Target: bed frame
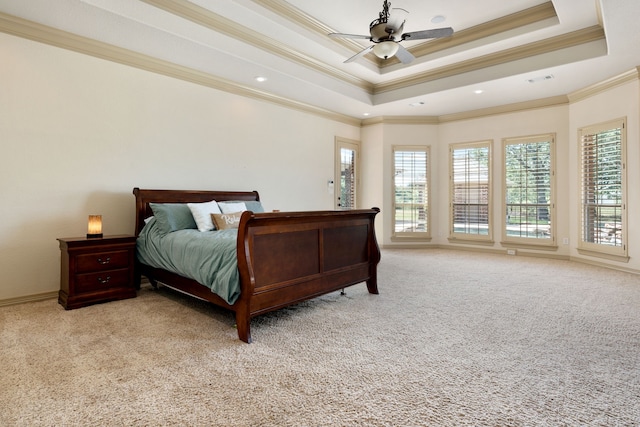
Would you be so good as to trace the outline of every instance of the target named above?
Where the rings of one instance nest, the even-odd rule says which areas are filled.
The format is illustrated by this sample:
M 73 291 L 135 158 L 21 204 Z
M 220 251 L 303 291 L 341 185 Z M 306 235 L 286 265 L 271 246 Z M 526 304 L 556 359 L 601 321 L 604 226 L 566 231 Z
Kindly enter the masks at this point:
M 136 277 L 139 285 L 143 275 L 155 286 L 160 283 L 234 311 L 239 339 L 251 343 L 250 322 L 252 317 L 350 286 L 365 281 L 370 293 L 377 294 L 377 266 L 381 257 L 374 230 L 374 221 L 379 208 L 358 210 L 254 213 L 249 211 L 243 213 L 239 225 L 237 243 L 238 266 L 241 284 L 241 296 L 232 306 L 207 288 L 195 281 L 165 270 L 151 267 L 136 261 Z M 260 201 L 258 192 L 155 190 L 134 188 L 133 193 L 136 198 L 136 237 L 144 227 L 144 220 L 152 215 L 149 203 L 178 203 L 239 200 L 250 201 Z

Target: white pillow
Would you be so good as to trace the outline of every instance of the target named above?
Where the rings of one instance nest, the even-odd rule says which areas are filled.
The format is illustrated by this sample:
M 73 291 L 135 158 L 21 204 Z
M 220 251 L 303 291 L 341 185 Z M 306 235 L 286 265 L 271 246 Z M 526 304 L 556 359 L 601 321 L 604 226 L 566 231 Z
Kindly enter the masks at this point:
M 214 199 L 213 201 L 201 203 L 189 203 L 187 204 L 192 214 L 197 225 L 199 231 L 204 232 L 214 230 L 215 228 L 211 218 L 212 213 L 218 214 L 222 213 L 216 201 Z
M 219 202 L 218 204 L 223 213 L 226 214 L 241 212 L 243 212 L 247 210 L 245 203 L 241 202 Z

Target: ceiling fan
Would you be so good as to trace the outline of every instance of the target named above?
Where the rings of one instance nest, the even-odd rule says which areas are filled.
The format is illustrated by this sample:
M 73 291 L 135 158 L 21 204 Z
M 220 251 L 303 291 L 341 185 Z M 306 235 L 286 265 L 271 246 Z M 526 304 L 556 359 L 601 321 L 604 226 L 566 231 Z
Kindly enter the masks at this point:
M 402 33 L 403 28 L 406 21 L 405 18 L 409 12 L 403 9 L 398 8 L 390 9 L 390 4 L 388 0 L 384 0 L 383 5 L 383 10 L 379 14 L 379 18 L 371 22 L 369 26 L 370 36 L 364 35 L 337 33 L 331 33 L 327 36 L 334 37 L 339 37 L 355 39 L 369 39 L 373 44 L 351 57 L 344 61 L 345 64 L 353 61 L 371 51 L 377 56 L 382 59 L 387 59 L 396 56 L 402 63 L 407 64 L 413 61 L 416 58 L 398 42 L 406 40 L 413 40 L 430 39 L 447 37 L 453 34 L 453 29 L 449 27 L 411 32 Z

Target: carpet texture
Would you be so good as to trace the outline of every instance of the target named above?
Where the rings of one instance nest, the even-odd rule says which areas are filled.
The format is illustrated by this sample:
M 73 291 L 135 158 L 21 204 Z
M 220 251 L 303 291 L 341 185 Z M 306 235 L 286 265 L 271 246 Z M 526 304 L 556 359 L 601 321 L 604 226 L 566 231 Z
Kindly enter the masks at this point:
M 137 298 L 66 311 L 53 300 L 0 308 L 0 426 L 512 426 L 640 426 L 640 278 L 635 275 L 564 261 L 441 250 L 384 250 L 379 270 L 379 295 L 369 295 L 363 283 L 347 289 L 347 296 L 334 293 L 252 320 L 253 345 L 238 341 L 232 313 L 167 289 L 142 288 Z

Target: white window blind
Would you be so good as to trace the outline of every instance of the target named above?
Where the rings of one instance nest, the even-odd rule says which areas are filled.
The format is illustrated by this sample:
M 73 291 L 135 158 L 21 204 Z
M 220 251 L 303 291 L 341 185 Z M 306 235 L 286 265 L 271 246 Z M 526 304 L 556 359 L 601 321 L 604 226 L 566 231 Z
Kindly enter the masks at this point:
M 428 168 L 429 154 L 428 147 L 393 147 L 394 170 L 394 237 L 428 237 L 430 232 L 429 221 L 429 191 Z
M 451 234 L 457 238 L 480 238 L 485 239 L 491 237 L 490 222 L 490 142 L 485 142 L 467 145 L 455 144 L 451 149 L 451 221 L 452 225 Z
M 355 189 L 356 179 L 356 171 L 355 166 L 356 158 L 356 154 L 355 150 L 347 148 L 340 148 L 340 188 L 341 192 L 340 197 L 340 205 L 342 209 L 353 209 L 356 207 L 355 198 L 356 193 Z
M 619 120 L 599 125 L 580 129 L 581 169 L 581 236 L 580 247 L 584 249 L 599 251 L 612 254 L 626 255 L 626 222 L 625 209 L 626 205 L 625 182 L 625 120 Z
M 555 242 L 553 214 L 553 148 L 554 135 L 543 135 L 534 137 L 518 138 L 509 138 L 504 140 L 504 217 L 504 240 L 540 244 L 550 244 Z

